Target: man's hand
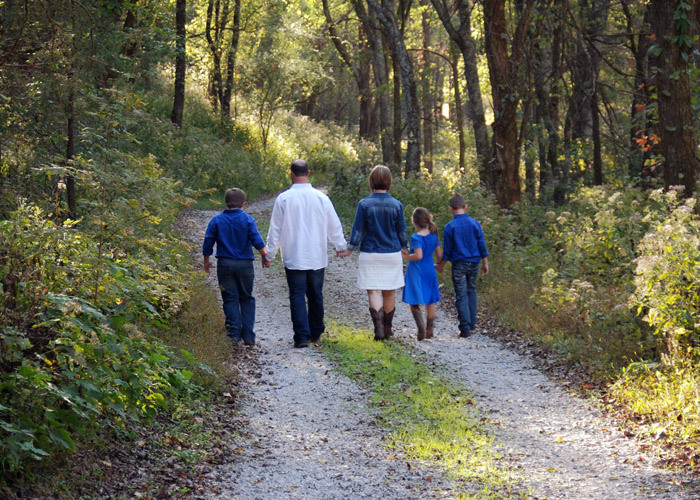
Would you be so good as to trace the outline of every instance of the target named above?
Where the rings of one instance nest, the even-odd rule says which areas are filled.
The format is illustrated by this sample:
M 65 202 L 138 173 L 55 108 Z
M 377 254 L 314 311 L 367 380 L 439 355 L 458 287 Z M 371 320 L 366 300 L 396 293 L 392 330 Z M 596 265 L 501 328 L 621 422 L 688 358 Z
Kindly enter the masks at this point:
M 267 258 L 263 256 L 261 260 L 261 262 L 263 269 L 268 268 L 270 268 L 271 264 L 271 263 Z
M 204 256 L 204 269 L 207 274 L 209 274 L 211 269 L 211 264 L 209 258 L 209 256 Z
M 436 264 L 435 267 L 438 273 L 442 273 L 444 269 L 446 261 L 444 260 L 442 260 Z

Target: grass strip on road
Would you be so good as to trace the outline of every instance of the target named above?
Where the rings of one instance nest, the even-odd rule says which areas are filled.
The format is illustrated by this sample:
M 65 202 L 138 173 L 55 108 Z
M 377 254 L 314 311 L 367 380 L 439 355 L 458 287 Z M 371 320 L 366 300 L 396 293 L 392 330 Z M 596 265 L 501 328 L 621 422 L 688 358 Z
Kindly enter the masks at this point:
M 321 345 L 342 374 L 358 381 L 372 391 L 372 402 L 379 410 L 378 423 L 389 429 L 388 440 L 389 446 L 398 449 L 409 459 L 428 462 L 441 468 L 463 489 L 458 498 L 471 499 L 498 498 L 518 498 L 522 494 L 512 471 L 498 464 L 500 458 L 494 449 L 494 439 L 472 402 L 472 396 L 463 386 L 441 375 L 417 354 L 398 342 L 376 342 L 370 333 L 332 323 Z

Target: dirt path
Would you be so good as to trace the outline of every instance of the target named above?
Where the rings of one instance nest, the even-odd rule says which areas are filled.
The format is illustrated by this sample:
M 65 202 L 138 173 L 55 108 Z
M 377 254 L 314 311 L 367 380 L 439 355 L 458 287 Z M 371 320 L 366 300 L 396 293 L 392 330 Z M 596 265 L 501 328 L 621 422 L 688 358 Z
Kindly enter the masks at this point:
M 317 348 L 293 349 L 285 275 L 278 259 L 268 271 L 256 267 L 257 333 L 257 368 L 247 379 L 243 418 L 249 422 L 240 439 L 241 456 L 234 463 L 220 468 L 208 478 L 217 486 L 209 498 L 370 499 L 455 498 L 460 490 L 434 465 L 411 463 L 410 468 L 397 450 L 389 450 L 382 440 L 383 429 L 376 427 L 363 389 L 333 371 L 330 363 Z M 449 303 L 443 305 L 436 326 L 437 337 L 431 341 L 416 342 L 411 314 L 406 304 L 398 304 L 396 320 L 398 340 L 421 351 L 473 391 L 483 413 L 491 420 L 500 449 L 522 479 L 525 489 L 538 499 L 700 499 L 700 488 L 688 477 L 658 469 L 652 457 L 642 455 L 634 442 L 622 436 L 615 423 L 598 412 L 592 403 L 571 395 L 539 372 L 530 360 L 504 348 L 499 342 L 479 333 L 467 339 L 459 339 Z M 370 325 L 365 293 L 354 287 L 356 260 L 355 256 L 342 260 L 331 257 L 324 288 L 327 316 L 342 319 L 344 323 L 368 329 Z M 216 212 L 191 211 L 186 217 L 191 240 L 200 242 L 208 221 Z M 268 219 L 273 200 L 248 205 L 247 210 L 260 221 Z M 209 278 L 215 286 L 215 272 Z

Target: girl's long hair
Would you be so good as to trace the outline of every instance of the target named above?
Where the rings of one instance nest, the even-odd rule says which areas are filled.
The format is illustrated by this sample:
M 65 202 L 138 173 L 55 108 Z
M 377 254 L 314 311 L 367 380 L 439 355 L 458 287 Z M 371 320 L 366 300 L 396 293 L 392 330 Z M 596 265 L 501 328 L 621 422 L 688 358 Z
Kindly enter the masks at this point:
M 417 207 L 413 212 L 412 216 L 412 220 L 416 227 L 423 229 L 428 228 L 431 234 L 437 233 L 437 227 L 433 220 L 433 216 L 426 208 L 422 207 Z

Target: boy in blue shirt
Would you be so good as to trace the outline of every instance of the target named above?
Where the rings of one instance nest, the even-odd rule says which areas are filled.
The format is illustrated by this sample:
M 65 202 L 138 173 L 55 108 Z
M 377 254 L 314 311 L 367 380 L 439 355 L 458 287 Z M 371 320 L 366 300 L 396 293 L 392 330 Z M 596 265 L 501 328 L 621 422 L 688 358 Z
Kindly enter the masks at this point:
M 481 274 L 488 274 L 488 254 L 482 229 L 479 223 L 466 213 L 467 205 L 463 197 L 457 193 L 449 199 L 449 207 L 454 219 L 445 225 L 443 237 L 443 258 L 437 265 L 437 270 L 442 273 L 446 261 L 452 262 L 452 278 L 455 294 L 455 304 L 458 314 L 460 337 L 468 337 L 477 325 L 477 295 L 476 284 L 479 271 L 479 265 L 481 261 Z
M 238 344 L 242 340 L 246 346 L 255 346 L 255 334 L 253 328 L 255 320 L 255 300 L 253 296 L 254 270 L 253 263 L 254 259 L 253 246 L 257 249 L 263 258 L 263 267 L 270 267 L 264 258 L 267 253 L 263 239 L 258 230 L 254 218 L 243 211 L 246 199 L 245 191 L 237 188 L 226 190 L 225 199 L 227 209 L 213 218 L 208 225 L 203 242 L 204 269 L 208 274 L 211 268 L 210 257 L 213 252 L 213 247 L 216 242 L 217 276 L 222 297 L 226 331 L 227 335 L 233 344 Z

